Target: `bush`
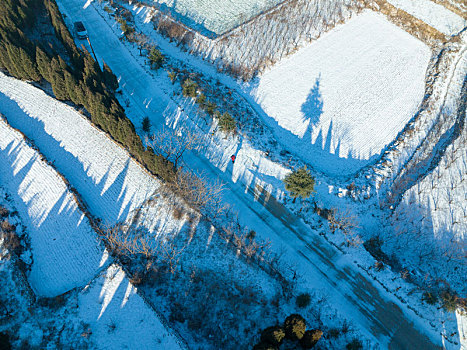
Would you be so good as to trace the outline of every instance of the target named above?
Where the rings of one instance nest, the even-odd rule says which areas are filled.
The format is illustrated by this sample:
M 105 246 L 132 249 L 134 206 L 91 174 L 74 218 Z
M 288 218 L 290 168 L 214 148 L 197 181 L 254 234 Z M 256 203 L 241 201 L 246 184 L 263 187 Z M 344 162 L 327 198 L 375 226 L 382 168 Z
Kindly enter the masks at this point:
M 299 340 L 303 337 L 306 330 L 306 323 L 303 317 L 297 314 L 292 314 L 286 318 L 284 324 L 284 328 L 286 335 L 287 338 L 293 340 Z
M 142 129 L 145 133 L 149 133 L 150 131 L 151 126 L 149 117 L 147 116 L 146 115 L 143 119 L 142 124 Z
M 261 343 L 256 344 L 253 348 L 253 350 L 278 350 L 278 347 L 271 345 L 267 343 L 259 342 Z
M 174 71 L 172 71 L 168 73 L 168 76 L 172 83 L 176 83 L 175 82 L 177 76 L 177 73 Z
M 120 27 L 124 35 L 127 36 L 134 33 L 135 31 L 135 29 L 129 25 L 128 24 L 126 20 L 122 18 L 120 18 L 116 20 L 120 23 Z
M 0 218 L 4 218 L 8 216 L 9 214 L 8 208 L 7 210 L 5 207 L 1 207 L 0 205 Z
M 0 223 L 0 229 L 7 233 L 10 232 L 14 232 L 16 228 L 14 225 L 10 224 L 10 222 L 6 219 Z
M 229 134 L 235 132 L 236 128 L 236 122 L 234 118 L 227 112 L 226 112 L 220 117 L 219 122 L 219 127 L 221 131 L 227 134 Z
M 332 328 L 328 330 L 327 335 L 329 339 L 334 339 L 339 337 L 341 333 L 340 329 L 338 328 Z
M 212 117 L 214 114 L 216 110 L 217 106 L 214 102 L 208 101 L 206 105 L 206 113 L 210 116 Z
M 296 305 L 301 308 L 305 308 L 306 307 L 310 304 L 311 300 L 311 298 L 309 294 L 307 293 L 303 293 L 299 295 L 298 295 L 296 299 Z
M 1 332 L 0 335 L 0 350 L 10 350 L 11 348 L 10 338 L 8 333 L 4 332 Z
M 183 84 L 182 89 L 183 96 L 195 98 L 197 95 L 198 88 L 198 84 L 192 80 L 190 79 L 186 79 Z
M 165 58 L 159 50 L 153 47 L 150 52 L 148 56 L 149 60 L 150 60 L 151 68 L 157 70 L 162 67 L 163 64 L 165 60 Z
M 458 299 L 457 295 L 453 292 L 446 290 L 441 295 L 441 304 L 444 309 L 448 312 L 450 312 L 454 313 L 456 310 L 458 306 Z
M 309 330 L 305 332 L 303 337 L 300 341 L 300 345 L 305 349 L 310 349 L 315 346 L 317 342 L 322 338 L 323 333 L 322 331 L 318 329 L 313 329 L 315 330 Z
M 199 106 L 200 108 L 205 109 L 206 107 L 206 97 L 205 95 L 201 93 L 201 95 L 200 93 L 196 99 L 196 102 Z
M 349 350 L 358 350 L 363 349 L 363 347 L 362 342 L 358 339 L 354 338 L 353 340 L 346 345 L 346 349 Z
M 422 296 L 422 301 L 423 301 L 430 305 L 434 305 L 437 303 L 438 299 L 437 295 L 431 292 L 425 291 Z
M 282 327 L 278 326 L 273 326 L 267 328 L 262 331 L 261 336 L 261 341 L 262 343 L 266 343 L 275 346 L 277 346 L 281 344 L 285 336 L 285 333 Z

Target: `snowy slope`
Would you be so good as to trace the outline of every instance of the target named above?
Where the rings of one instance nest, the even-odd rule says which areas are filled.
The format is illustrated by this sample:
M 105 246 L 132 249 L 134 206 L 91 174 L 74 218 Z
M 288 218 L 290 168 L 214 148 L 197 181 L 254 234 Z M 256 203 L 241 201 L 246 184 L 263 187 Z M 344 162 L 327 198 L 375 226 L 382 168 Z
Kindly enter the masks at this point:
M 84 199 L 88 207 L 93 214 L 103 219 L 103 223 L 112 225 L 117 221 L 125 221 L 132 211 L 142 205 L 154 192 L 159 186 L 158 182 L 150 176 L 120 147 L 108 138 L 106 134 L 93 127 L 85 117 L 65 104 L 54 99 L 35 87 L 4 75 L 0 73 L 0 112 L 4 113 L 12 126 L 20 128 L 22 132 L 32 139 L 46 157 L 54 162 L 58 169 L 77 190 Z
M 78 301 L 79 305 L 78 313 L 80 320 L 88 324 L 92 332 L 91 338 L 99 349 L 179 349 L 180 347 L 176 340 L 164 327 L 160 320 L 156 317 L 140 295 L 136 294 L 136 289 L 129 281 L 124 271 L 118 265 L 112 265 L 80 293 Z
M 251 93 L 269 116 L 265 121 L 276 130 L 277 137 L 293 151 L 317 168 L 331 174 L 350 174 L 366 164 L 373 156 L 378 155 L 385 146 L 390 143 L 416 111 L 424 93 L 425 72 L 430 56 L 430 51 L 428 47 L 399 28 L 385 20 L 383 16 L 370 12 L 365 12 L 332 31 L 290 57 L 284 59 L 260 76 L 257 82 L 253 84 Z
M 199 28 L 208 30 L 217 34 L 221 34 L 243 23 L 261 12 L 266 10 L 282 2 L 284 0 L 240 0 L 236 1 L 230 0 L 172 0 L 152 0 L 159 5 L 161 9 L 167 9 L 174 14 L 187 24 L 192 26 L 196 29 Z
M 63 181 L 53 168 L 41 159 L 40 155 L 25 142 L 22 135 L 11 128 L 2 120 L 0 120 L 0 183 L 12 194 L 16 207 L 26 226 L 30 237 L 33 257 L 33 264 L 29 279 L 32 287 L 38 295 L 50 297 L 64 293 L 73 288 L 83 285 L 93 278 L 101 265 L 101 259 L 103 252 L 103 248 L 99 246 L 96 235 L 90 225 L 89 221 L 79 209 L 75 200 Z M 2 112 L 7 113 L 6 109 L 2 107 Z
M 439 4 L 437 4 L 429 0 L 386 0 L 396 7 L 401 9 L 406 12 L 423 21 L 432 27 L 447 35 L 454 35 L 458 33 L 467 26 L 467 20 L 466 20 Z

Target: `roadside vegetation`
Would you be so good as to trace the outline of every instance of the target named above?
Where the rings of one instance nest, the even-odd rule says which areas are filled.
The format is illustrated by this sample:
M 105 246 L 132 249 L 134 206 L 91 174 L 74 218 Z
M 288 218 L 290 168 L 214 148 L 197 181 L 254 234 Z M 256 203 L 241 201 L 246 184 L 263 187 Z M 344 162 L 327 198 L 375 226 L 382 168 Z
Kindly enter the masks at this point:
M 107 65 L 101 70 L 99 64 L 95 62 L 90 53 L 77 48 L 70 33 L 65 24 L 54 0 L 26 0 L 19 2 L 8 0 L 3 3 L 0 12 L 0 68 L 18 79 L 27 80 L 40 83 L 45 81 L 49 83 L 56 98 L 60 100 L 73 102 L 77 107 L 84 107 L 93 123 L 122 145 L 140 162 L 150 171 L 161 178 L 170 181 L 175 178 L 175 170 L 172 164 L 160 156 L 156 155 L 144 147 L 140 138 L 137 134 L 134 126 L 126 116 L 124 110 L 115 97 L 115 93 L 118 87 L 118 81 Z M 38 29 L 34 13 L 46 11 L 49 20 L 54 29 L 55 34 L 62 47 L 57 47 L 56 40 L 49 44 L 45 38 L 41 41 L 33 39 L 41 35 L 33 35 Z

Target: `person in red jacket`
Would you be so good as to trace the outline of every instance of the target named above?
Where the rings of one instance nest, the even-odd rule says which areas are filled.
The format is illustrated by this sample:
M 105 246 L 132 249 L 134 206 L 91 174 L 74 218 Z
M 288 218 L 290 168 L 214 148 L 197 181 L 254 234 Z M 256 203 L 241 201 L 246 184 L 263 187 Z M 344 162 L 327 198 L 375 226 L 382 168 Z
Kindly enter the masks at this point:
M 231 156 L 232 163 L 234 163 L 236 158 L 236 156 L 234 155 Z

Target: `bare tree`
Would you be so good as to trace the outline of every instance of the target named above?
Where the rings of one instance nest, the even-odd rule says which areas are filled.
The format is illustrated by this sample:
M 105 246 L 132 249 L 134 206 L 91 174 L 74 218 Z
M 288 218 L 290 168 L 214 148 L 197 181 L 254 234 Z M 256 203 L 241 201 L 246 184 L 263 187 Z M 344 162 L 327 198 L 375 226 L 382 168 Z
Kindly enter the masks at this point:
M 189 130 L 184 130 L 183 132 L 165 128 L 162 129 L 150 137 L 146 139 L 146 143 L 153 149 L 155 153 L 164 157 L 173 163 L 177 169 L 180 161 L 187 150 L 197 149 L 200 144 L 200 137 Z
M 227 205 L 223 203 L 222 194 L 225 186 L 221 181 L 217 180 L 213 182 L 208 182 L 204 176 L 182 169 L 177 172 L 177 180 L 170 184 L 172 191 L 179 195 L 189 206 L 214 219 L 223 213 L 228 209 Z

